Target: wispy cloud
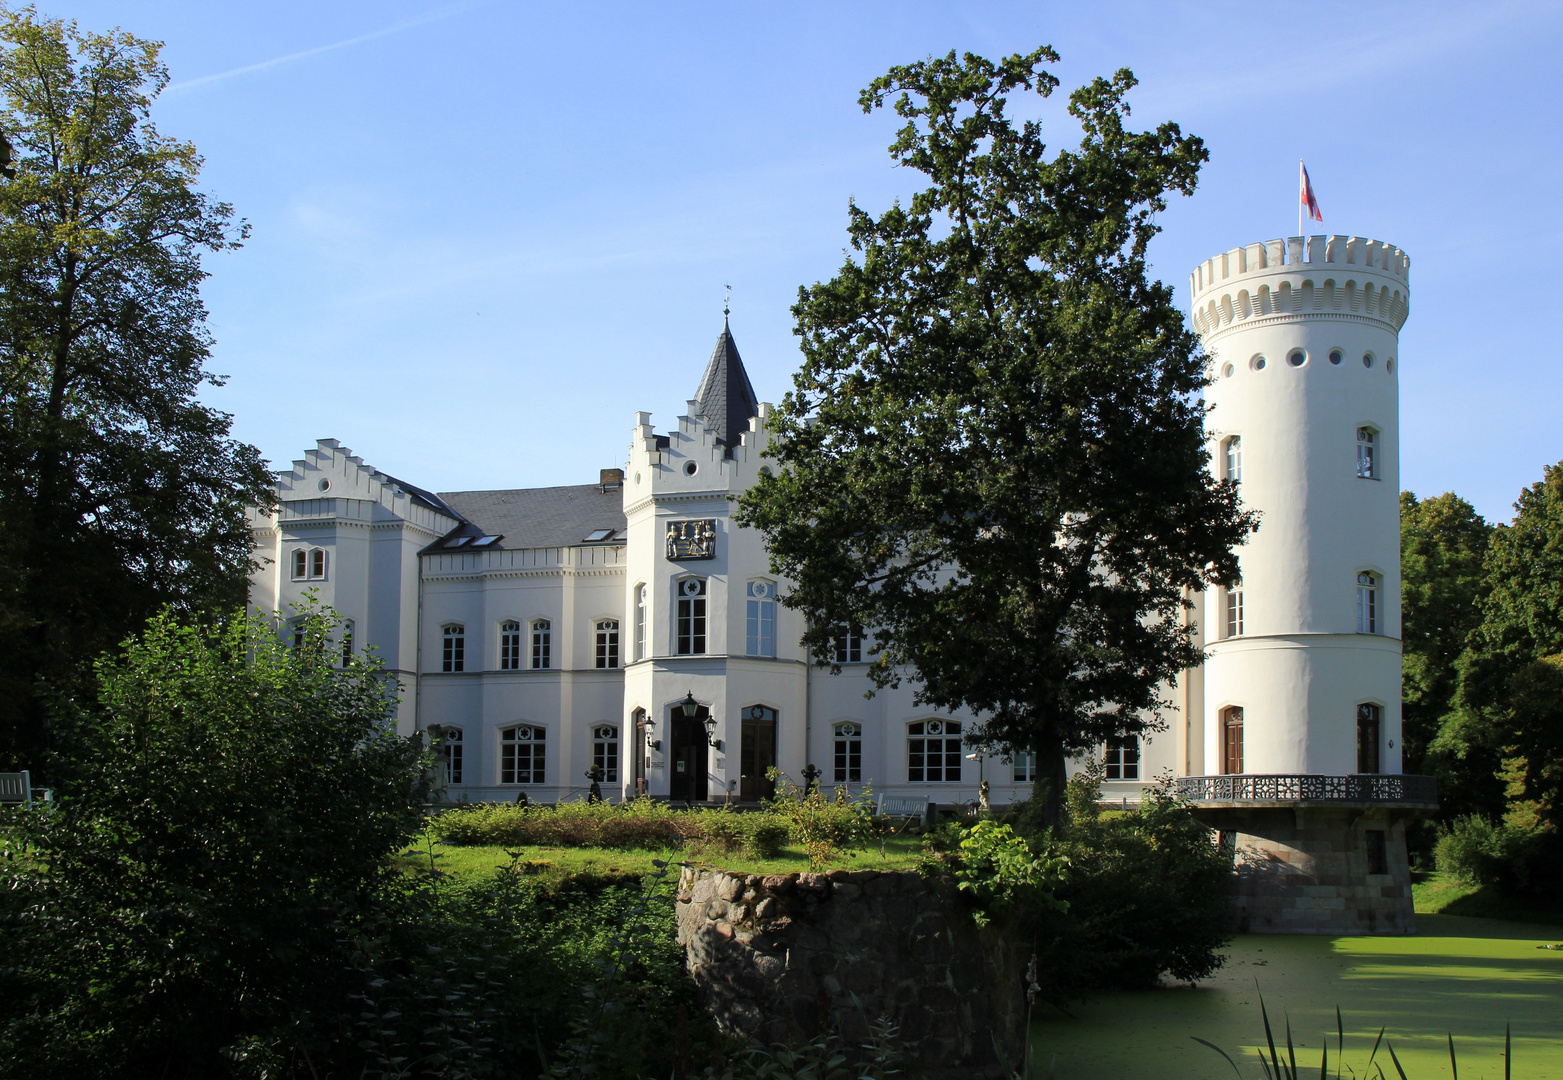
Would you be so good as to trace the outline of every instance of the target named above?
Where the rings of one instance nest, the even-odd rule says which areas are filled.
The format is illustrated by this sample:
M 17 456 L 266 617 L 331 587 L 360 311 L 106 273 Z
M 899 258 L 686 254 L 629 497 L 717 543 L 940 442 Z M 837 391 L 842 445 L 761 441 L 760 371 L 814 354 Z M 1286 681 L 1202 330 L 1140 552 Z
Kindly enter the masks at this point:
M 474 1 L 445 6 L 418 17 L 402 20 L 380 29 L 340 41 L 311 48 L 221 72 L 172 83 L 167 88 L 165 93 L 180 92 L 246 75 L 257 73 L 372 40 L 392 35 L 457 15 L 480 5 Z

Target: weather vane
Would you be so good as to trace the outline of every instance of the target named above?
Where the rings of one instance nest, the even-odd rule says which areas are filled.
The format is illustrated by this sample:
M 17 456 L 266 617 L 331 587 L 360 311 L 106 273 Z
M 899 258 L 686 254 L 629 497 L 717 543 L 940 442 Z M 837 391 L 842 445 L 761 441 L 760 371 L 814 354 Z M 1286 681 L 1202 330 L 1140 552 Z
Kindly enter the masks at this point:
M 724 297 L 724 318 L 728 316 L 730 312 L 730 303 L 731 285 L 724 285 L 725 292 Z

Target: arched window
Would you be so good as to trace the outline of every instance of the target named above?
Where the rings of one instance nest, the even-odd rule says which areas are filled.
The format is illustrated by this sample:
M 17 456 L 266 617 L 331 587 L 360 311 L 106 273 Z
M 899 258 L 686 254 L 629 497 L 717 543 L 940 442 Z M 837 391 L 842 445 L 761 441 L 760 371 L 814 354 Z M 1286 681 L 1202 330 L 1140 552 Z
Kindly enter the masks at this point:
M 1378 633 L 1377 603 L 1378 581 L 1374 574 L 1367 572 L 1360 572 L 1357 576 L 1357 633 L 1374 634 Z
M 1244 597 L 1242 589 L 1228 589 L 1226 595 L 1225 632 L 1223 636 L 1228 637 L 1242 636 L 1244 632 Z
M 521 624 L 516 620 L 505 620 L 500 626 L 500 670 L 517 670 L 521 669 L 522 647 Z
M 619 769 L 620 755 L 618 729 L 611 725 L 598 725 L 593 728 L 593 766 L 600 771 L 603 782 L 617 783 L 619 779 Z
M 860 627 L 850 626 L 838 632 L 834 638 L 832 653 L 836 664 L 858 663 L 862 661 L 862 633 Z
M 351 663 L 354 647 L 354 622 L 350 620 L 343 620 L 340 630 L 341 662 L 344 668 Z
M 308 555 L 305 549 L 294 549 L 291 555 L 292 577 L 297 580 L 307 578 L 307 561 Z
M 546 750 L 546 731 L 540 726 L 523 724 L 501 730 L 500 784 L 540 784 L 545 782 Z
M 1381 772 L 1380 760 L 1381 709 L 1377 704 L 1363 703 L 1357 706 L 1357 773 L 1374 774 Z
M 676 582 L 677 599 L 675 637 L 677 655 L 702 655 L 706 653 L 707 622 L 707 581 L 702 578 L 685 578 Z
M 1357 470 L 1356 475 L 1360 478 L 1377 479 L 1379 475 L 1376 451 L 1377 441 L 1377 433 L 1371 427 L 1359 427 L 1357 431 Z
M 833 778 L 836 783 L 860 782 L 862 777 L 862 724 L 855 722 L 844 722 L 834 725 L 834 763 Z
M 643 582 L 635 587 L 634 617 L 633 659 L 638 661 L 647 658 L 647 587 Z
M 1242 449 L 1241 436 L 1235 435 L 1225 440 L 1223 447 L 1223 478 L 1230 480 L 1235 483 L 1240 483 L 1242 479 Z
M 1222 774 L 1241 774 L 1244 770 L 1244 709 L 1239 706 L 1229 706 L 1220 711 L 1222 748 Z
M 746 655 L 757 657 L 776 657 L 776 587 L 774 582 L 760 580 L 748 582 L 746 606 Z
M 447 624 L 442 629 L 442 671 L 447 672 L 464 672 L 465 634 L 464 626 L 459 624 Z
M 596 650 L 595 659 L 597 668 L 619 668 L 619 620 L 601 620 L 596 623 Z
M 438 761 L 445 771 L 446 784 L 463 784 L 463 730 L 458 727 L 435 725 L 430 725 L 429 730 L 432 748 Z
M 551 668 L 551 622 L 545 618 L 532 621 L 531 631 L 532 668 L 538 670 Z
M 310 551 L 309 575 L 310 579 L 322 579 L 326 577 L 327 555 L 326 550 L 317 548 Z
M 908 783 L 937 782 L 959 782 L 961 778 L 961 722 L 946 720 L 927 720 L 908 724 Z
M 1105 780 L 1135 780 L 1139 778 L 1140 747 L 1137 736 L 1113 736 L 1107 740 L 1105 762 Z

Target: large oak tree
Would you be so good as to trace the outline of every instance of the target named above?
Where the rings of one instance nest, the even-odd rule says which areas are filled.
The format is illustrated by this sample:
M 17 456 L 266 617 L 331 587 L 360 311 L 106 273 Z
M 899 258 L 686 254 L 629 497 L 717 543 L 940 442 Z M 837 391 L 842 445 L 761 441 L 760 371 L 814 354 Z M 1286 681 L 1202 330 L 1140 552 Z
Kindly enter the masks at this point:
M 835 278 L 801 290 L 794 312 L 805 361 L 770 425 L 779 469 L 744 496 L 739 519 L 764 533 L 775 570 L 793 581 L 786 602 L 807 616 L 806 645 L 825 658 L 838 626 L 868 627 L 876 655 L 871 675 L 880 688 L 910 677 L 920 703 L 980 714 L 979 745 L 1039 755 L 1038 795 L 1056 820 L 1068 756 L 1163 725 L 1164 686 L 1203 658 L 1186 616 L 1192 591 L 1238 580 L 1236 548 L 1255 525 L 1233 486 L 1210 475 L 1201 390 L 1207 382 L 1205 360 L 1169 288 L 1147 274 L 1146 251 L 1168 191 L 1190 194 L 1208 152 L 1171 122 L 1141 133 L 1126 129 L 1128 70 L 1075 90 L 1068 109 L 1084 132 L 1078 150 L 1048 154 L 1038 122 L 1015 124 L 1005 115 L 1008 94 L 1019 89 L 1050 95 L 1058 80 L 1042 67 L 1058 57 L 1046 47 L 997 62 L 955 53 L 891 70 L 860 96 L 865 113 L 890 103 L 906 122 L 890 151 L 896 162 L 927 177 L 927 187 L 876 217 L 855 204 L 848 209 L 851 253 Z
M 164 603 L 186 610 L 242 604 L 251 546 L 243 508 L 268 498 L 268 477 L 257 451 L 230 438 L 230 417 L 199 401 L 211 344 L 201 298 L 202 254 L 236 247 L 246 233 L 228 207 L 196 189 L 201 160 L 193 145 L 160 134 L 148 113 L 169 78 L 156 44 L 119 32 L 101 36 L 27 10 L 0 12 L 0 130 L 13 151 L 12 171 L 0 184 L 0 765 L 38 765 L 47 737 L 48 697 L 78 691 L 94 657 L 132 632 Z

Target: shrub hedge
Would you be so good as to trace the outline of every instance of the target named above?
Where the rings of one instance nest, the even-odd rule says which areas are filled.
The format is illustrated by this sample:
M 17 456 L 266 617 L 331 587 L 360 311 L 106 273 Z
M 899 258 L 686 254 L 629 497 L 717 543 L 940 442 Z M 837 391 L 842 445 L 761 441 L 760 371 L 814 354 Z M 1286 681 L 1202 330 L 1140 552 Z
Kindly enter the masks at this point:
M 428 829 L 436 839 L 451 845 L 542 846 L 661 850 L 682 845 L 723 854 L 738 852 L 753 858 L 773 858 L 791 836 L 787 820 L 774 813 L 739 813 L 718 809 L 676 810 L 668 804 L 644 798 L 620 805 L 605 803 L 563 803 L 553 807 L 504 804 L 473 804 L 454 807 L 437 815 Z

